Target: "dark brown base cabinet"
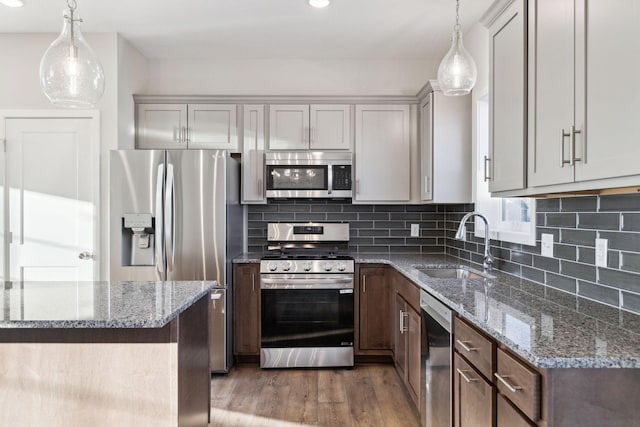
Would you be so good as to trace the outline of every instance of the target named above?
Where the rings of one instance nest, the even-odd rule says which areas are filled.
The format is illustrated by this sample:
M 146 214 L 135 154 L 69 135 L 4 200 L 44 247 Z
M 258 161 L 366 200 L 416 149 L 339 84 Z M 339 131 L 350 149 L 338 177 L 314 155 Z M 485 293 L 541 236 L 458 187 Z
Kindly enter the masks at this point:
M 256 360 L 260 353 L 260 315 L 261 311 L 260 296 L 260 281 L 259 264 L 251 263 L 246 264 L 235 264 L 233 272 L 233 323 L 234 353 L 235 357 L 252 356 Z
M 375 266 L 359 267 L 358 281 L 359 291 L 359 310 L 356 310 L 357 339 L 355 351 L 356 355 L 390 355 L 392 350 L 391 311 L 392 284 L 388 277 L 392 271 L 389 267 Z
M 394 360 L 397 371 L 402 378 L 413 401 L 419 408 L 420 396 L 422 391 L 421 380 L 421 325 L 419 288 L 399 273 L 392 271 L 393 277 L 392 281 L 395 294 L 394 301 L 394 326 L 393 330 L 394 352 Z

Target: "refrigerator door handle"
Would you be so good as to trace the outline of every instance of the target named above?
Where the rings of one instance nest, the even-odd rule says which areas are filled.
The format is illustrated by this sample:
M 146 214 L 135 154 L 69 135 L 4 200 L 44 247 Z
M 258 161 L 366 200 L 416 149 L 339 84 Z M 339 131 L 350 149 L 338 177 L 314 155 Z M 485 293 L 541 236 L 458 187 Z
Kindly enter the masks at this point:
M 171 164 L 167 164 L 167 175 L 165 191 L 165 202 L 164 206 L 165 220 L 165 235 L 167 263 L 167 272 L 172 272 L 175 259 L 175 187 L 173 165 Z
M 163 241 L 162 236 L 164 226 L 163 205 L 164 172 L 164 164 L 160 164 L 158 167 L 156 187 L 155 208 L 156 212 L 155 227 L 155 248 L 156 268 L 159 273 L 164 273 L 164 255 L 162 241 Z

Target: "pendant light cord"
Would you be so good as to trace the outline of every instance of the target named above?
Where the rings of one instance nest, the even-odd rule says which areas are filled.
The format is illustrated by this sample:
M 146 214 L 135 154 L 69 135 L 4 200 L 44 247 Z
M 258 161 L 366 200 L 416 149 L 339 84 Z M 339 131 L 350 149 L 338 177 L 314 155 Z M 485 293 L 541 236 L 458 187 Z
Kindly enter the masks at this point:
M 77 57 L 77 49 L 75 43 L 75 34 L 74 23 L 79 22 L 83 22 L 83 20 L 79 18 L 77 20 L 74 16 L 77 5 L 76 0 L 67 0 L 67 5 L 69 9 L 69 15 L 64 15 L 65 19 L 67 19 L 70 25 L 70 36 L 69 45 L 70 57 Z
M 456 23 L 454 29 L 456 32 L 460 31 L 459 16 L 459 0 L 456 0 Z

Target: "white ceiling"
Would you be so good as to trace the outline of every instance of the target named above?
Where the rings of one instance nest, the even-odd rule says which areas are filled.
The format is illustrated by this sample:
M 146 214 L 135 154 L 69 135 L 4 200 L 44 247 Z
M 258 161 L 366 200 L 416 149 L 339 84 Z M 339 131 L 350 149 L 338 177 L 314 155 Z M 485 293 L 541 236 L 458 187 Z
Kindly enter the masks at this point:
M 326 9 L 316 9 L 309 6 L 306 0 L 78 0 L 78 14 L 84 19 L 83 32 L 119 32 L 148 58 L 211 59 L 231 58 L 312 59 L 432 59 L 441 57 L 448 48 L 450 34 L 455 20 L 455 0 L 336 0 Z M 62 24 L 62 10 L 66 8 L 66 0 L 24 0 L 25 6 L 17 9 L 0 6 L 0 31 L 7 33 L 16 32 L 59 32 Z M 460 10 L 463 29 L 467 29 L 481 17 L 494 0 L 461 0 Z

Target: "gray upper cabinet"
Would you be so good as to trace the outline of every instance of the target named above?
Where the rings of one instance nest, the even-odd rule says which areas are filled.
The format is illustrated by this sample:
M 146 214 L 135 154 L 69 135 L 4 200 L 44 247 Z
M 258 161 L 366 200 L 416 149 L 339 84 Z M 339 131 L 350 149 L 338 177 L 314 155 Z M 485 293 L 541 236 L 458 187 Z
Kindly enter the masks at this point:
M 186 141 L 185 130 L 187 126 L 187 105 L 183 104 L 137 104 L 137 140 L 136 144 L 137 148 L 148 149 L 182 149 L 186 148 Z
M 527 131 L 526 124 L 527 76 L 526 72 L 527 48 L 527 26 L 525 0 L 514 0 L 489 24 L 490 44 L 489 113 L 489 150 L 484 161 L 484 179 L 488 181 L 490 192 L 524 189 L 526 185 L 526 165 Z
M 407 203 L 411 197 L 410 191 L 411 183 L 411 162 L 410 105 L 356 105 L 355 129 L 355 190 L 353 199 L 354 203 Z
M 436 81 L 431 81 L 425 86 L 426 94 L 420 104 L 420 176 L 421 201 L 425 202 L 438 203 L 467 203 L 471 201 L 471 95 L 451 97 L 444 96 L 439 89 Z
M 137 104 L 137 137 L 136 146 L 140 149 L 220 149 L 232 151 L 238 151 L 236 104 Z
M 622 185 L 637 185 L 640 174 L 637 159 L 640 154 L 640 128 L 636 125 L 640 106 L 640 87 L 634 83 L 640 72 L 640 27 L 636 24 L 640 19 L 640 8 L 630 0 L 597 1 L 593 0 L 530 0 L 529 5 L 529 62 L 529 187 L 578 182 L 583 189 L 614 187 L 621 185 L 619 180 L 595 181 L 605 179 L 631 177 Z
M 351 130 L 350 105 L 329 105 L 321 104 L 313 105 L 271 104 L 269 110 L 270 117 L 269 150 L 351 150 Z
M 242 202 L 248 204 L 262 204 L 266 203 L 264 184 L 265 176 L 265 165 L 264 161 L 265 147 L 265 125 L 264 121 L 265 111 L 264 105 L 243 105 L 243 139 L 241 168 L 242 172 Z

